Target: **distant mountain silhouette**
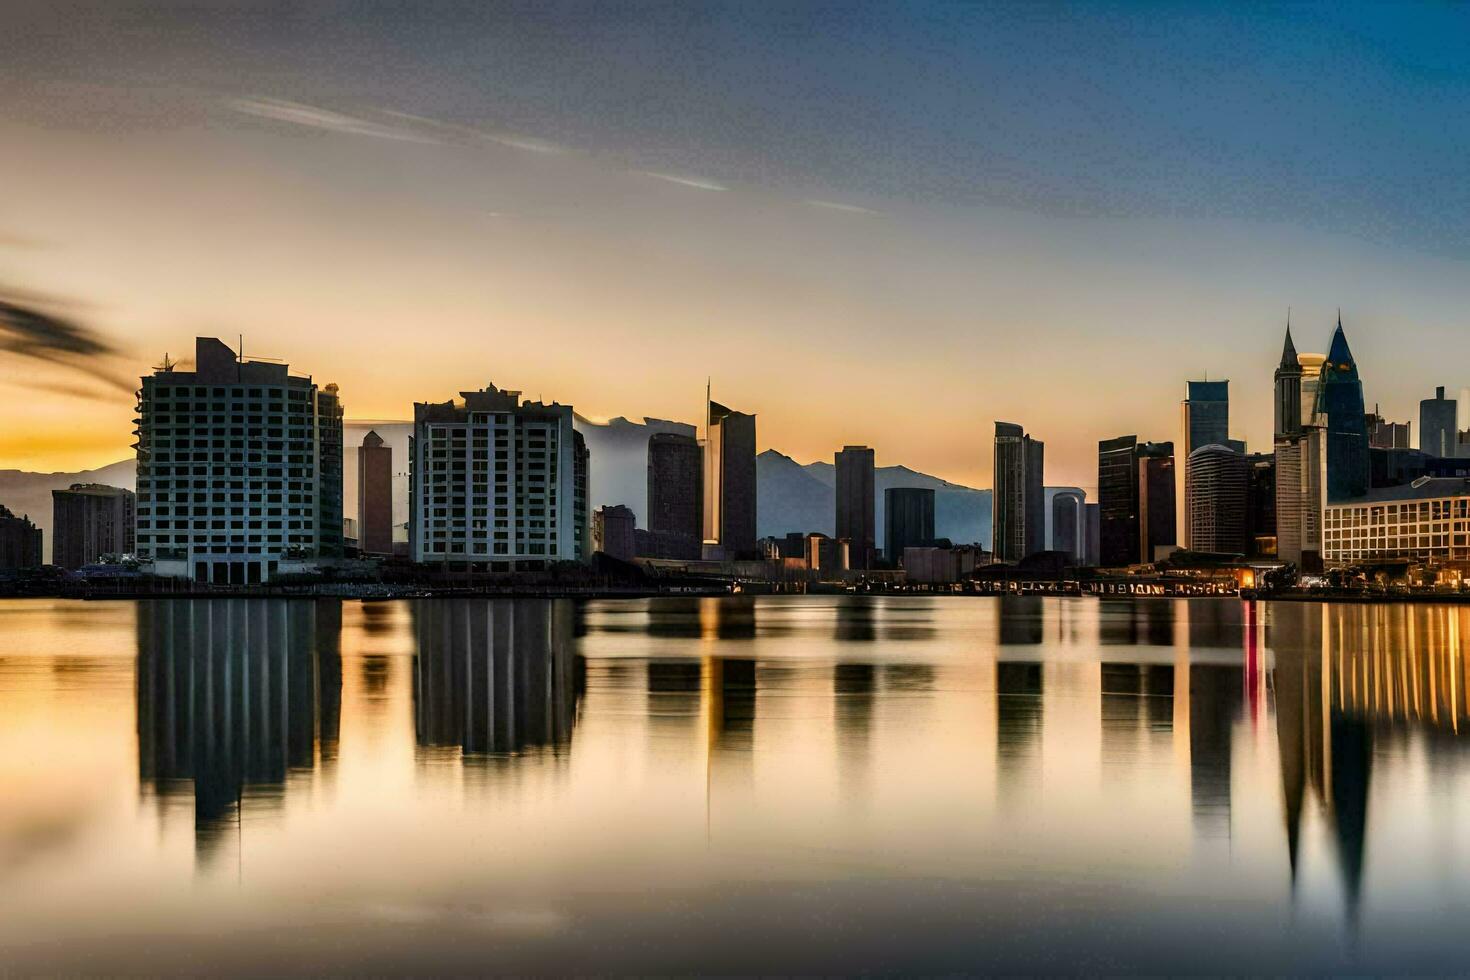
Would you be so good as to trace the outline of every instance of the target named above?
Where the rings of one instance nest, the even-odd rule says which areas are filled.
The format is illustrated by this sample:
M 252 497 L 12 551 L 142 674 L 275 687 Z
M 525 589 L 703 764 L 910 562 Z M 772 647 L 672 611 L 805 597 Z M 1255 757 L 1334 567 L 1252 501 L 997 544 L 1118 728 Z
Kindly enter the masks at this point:
M 811 531 L 835 534 L 835 466 L 825 460 L 802 465 L 775 450 L 767 450 L 757 457 L 758 491 L 758 531 L 762 536 Z M 961 543 L 979 543 L 989 548 L 991 537 L 991 492 L 956 484 L 899 465 L 875 467 L 875 514 L 877 546 L 883 548 L 884 490 L 894 487 L 921 487 L 935 490 L 935 535 Z
M 652 434 L 664 432 L 695 436 L 697 430 L 691 424 L 648 417 L 640 422 L 617 416 L 606 423 L 598 423 L 576 416 L 575 429 L 582 434 L 590 453 L 589 490 L 592 508 L 623 503 L 635 512 L 638 527 L 647 527 L 647 445 Z

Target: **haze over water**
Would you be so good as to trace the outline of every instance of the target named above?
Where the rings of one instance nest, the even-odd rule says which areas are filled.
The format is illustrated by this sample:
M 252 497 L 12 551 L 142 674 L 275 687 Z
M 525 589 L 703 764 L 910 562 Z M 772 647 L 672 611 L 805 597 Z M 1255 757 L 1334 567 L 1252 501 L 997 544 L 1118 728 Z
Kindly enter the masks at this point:
M 1441 970 L 1470 952 L 1470 756 L 1459 734 L 1468 707 L 1462 633 L 1470 632 L 1470 608 L 1162 600 L 776 597 L 587 602 L 461 600 L 367 603 L 300 599 L 0 604 L 0 971 L 239 972 L 1062 970 Z

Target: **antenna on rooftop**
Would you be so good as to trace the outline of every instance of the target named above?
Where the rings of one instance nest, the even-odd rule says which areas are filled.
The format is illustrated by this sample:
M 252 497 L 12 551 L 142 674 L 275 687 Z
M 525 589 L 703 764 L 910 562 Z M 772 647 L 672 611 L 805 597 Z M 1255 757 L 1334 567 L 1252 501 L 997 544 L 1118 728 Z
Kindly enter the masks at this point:
M 153 369 L 155 372 L 166 373 L 172 372 L 176 364 L 171 359 L 166 351 L 161 364 L 155 365 Z

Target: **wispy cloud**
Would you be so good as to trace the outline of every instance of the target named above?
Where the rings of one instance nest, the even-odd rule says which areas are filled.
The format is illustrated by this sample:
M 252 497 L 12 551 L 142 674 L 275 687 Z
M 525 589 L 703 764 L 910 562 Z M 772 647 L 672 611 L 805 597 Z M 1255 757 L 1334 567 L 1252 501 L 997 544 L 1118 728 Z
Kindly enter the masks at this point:
M 381 109 L 381 113 L 385 116 L 438 130 L 472 142 L 489 142 L 524 151 L 545 154 L 558 154 L 568 152 L 567 148 L 547 140 L 519 134 L 484 130 L 466 125 L 393 109 Z
M 270 98 L 244 98 L 231 100 L 228 105 L 236 112 L 319 130 L 384 139 L 429 144 L 443 142 L 432 136 L 399 127 L 385 125 L 334 111 L 290 101 Z
M 727 191 L 727 187 L 709 179 L 699 177 L 685 176 L 649 171 L 635 171 L 639 175 L 653 178 L 687 187 L 709 191 Z
M 802 202 L 808 206 L 850 213 L 869 215 L 876 215 L 881 212 L 855 205 L 817 199 L 807 199 Z

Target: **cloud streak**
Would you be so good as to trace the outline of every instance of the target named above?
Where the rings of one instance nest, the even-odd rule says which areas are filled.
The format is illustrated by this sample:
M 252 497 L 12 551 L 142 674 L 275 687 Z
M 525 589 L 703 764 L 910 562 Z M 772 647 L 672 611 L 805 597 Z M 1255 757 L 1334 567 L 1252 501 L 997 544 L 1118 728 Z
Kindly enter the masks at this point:
M 382 115 L 457 136 L 462 140 L 473 143 L 487 142 L 524 151 L 542 154 L 559 154 L 568 152 L 567 148 L 555 143 L 535 137 L 518 134 L 488 131 L 465 125 L 392 109 L 381 109 Z
M 436 144 L 442 141 L 431 136 L 398 127 L 389 126 L 330 110 L 290 101 L 268 98 L 243 98 L 231 100 L 228 104 L 235 111 L 243 114 L 322 131 L 425 144 Z
M 635 171 L 638 175 L 652 178 L 699 190 L 723 192 L 728 190 L 729 188 L 710 179 L 690 176 L 681 176 L 672 174 L 650 171 Z
M 849 213 L 868 215 L 877 215 L 881 212 L 860 206 L 818 199 L 806 199 L 802 203 L 812 207 Z

